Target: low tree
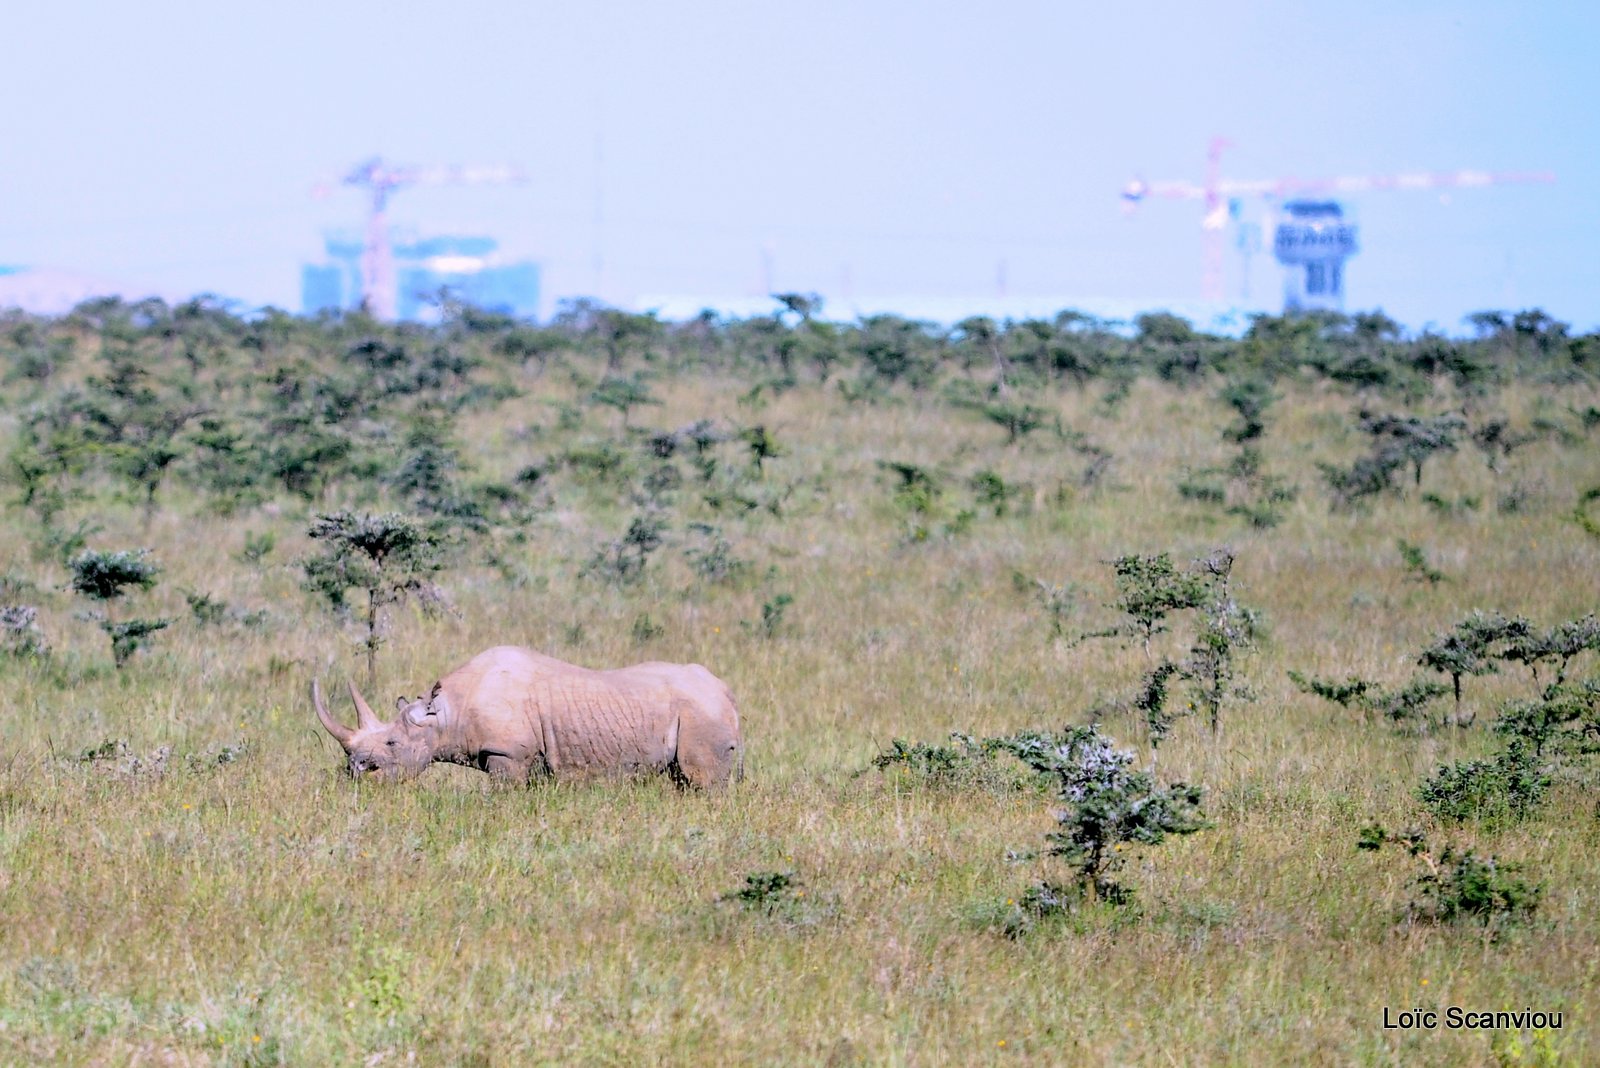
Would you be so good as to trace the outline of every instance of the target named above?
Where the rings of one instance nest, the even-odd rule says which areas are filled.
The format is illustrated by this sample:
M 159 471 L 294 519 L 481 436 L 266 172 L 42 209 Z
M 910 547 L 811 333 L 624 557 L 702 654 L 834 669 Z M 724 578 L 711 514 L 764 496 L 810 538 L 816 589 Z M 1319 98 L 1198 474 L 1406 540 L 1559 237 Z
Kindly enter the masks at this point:
M 1226 440 L 1241 445 L 1258 440 L 1264 435 L 1266 428 L 1265 412 L 1276 399 L 1270 383 L 1263 378 L 1247 377 L 1228 382 L 1221 392 L 1221 399 L 1235 411 L 1239 421 L 1224 430 L 1223 435 Z
M 307 534 L 321 544 L 321 551 L 298 561 L 305 574 L 304 589 L 318 596 L 341 617 L 349 616 L 348 591 L 358 590 L 365 594 L 364 618 L 368 687 L 376 687 L 376 656 L 382 642 L 386 609 L 410 596 L 419 599 L 425 607 L 444 604 L 443 593 L 430 577 L 444 568 L 441 538 L 406 516 L 393 513 L 375 515 L 340 512 L 316 515 Z
M 633 517 L 627 530 L 622 537 L 602 544 L 579 574 L 601 578 L 617 585 L 630 584 L 640 579 L 652 554 L 663 544 L 668 525 L 660 516 L 646 512 Z
M 765 476 L 764 461 L 782 457 L 785 453 L 766 425 L 755 425 L 742 430 L 739 434 L 740 439 L 744 441 L 749 449 L 751 461 L 759 478 Z
M 114 663 L 120 670 L 149 635 L 170 626 L 171 619 L 132 619 L 119 622 L 112 617 L 112 604 L 122 599 L 131 589 L 147 590 L 155 585 L 160 569 L 149 557 L 149 549 L 108 552 L 86 550 L 73 557 L 68 564 L 71 575 L 69 585 L 76 592 L 103 607 L 91 611 L 91 616 L 111 640 Z
M 1524 641 L 1534 636 L 1529 621 L 1520 617 L 1508 618 L 1498 613 L 1474 612 L 1449 631 L 1440 635 L 1418 655 L 1418 664 L 1450 676 L 1455 706 L 1455 720 L 1458 725 L 1466 725 L 1461 716 L 1461 681 L 1464 676 L 1479 676 L 1497 673 L 1498 656 L 1508 643 Z
M 1152 555 L 1125 555 L 1113 561 L 1117 596 L 1112 605 L 1128 618 L 1125 622 L 1107 630 L 1089 634 L 1084 637 L 1107 637 L 1130 636 L 1139 639 L 1147 659 L 1151 659 L 1151 643 L 1154 636 L 1166 630 L 1166 618 L 1173 612 L 1195 608 L 1203 604 L 1207 591 L 1207 579 L 1195 570 L 1179 570 L 1166 552 Z
M 612 408 L 620 412 L 622 429 L 627 429 L 631 409 L 643 405 L 656 405 L 661 403 L 649 390 L 644 378 L 639 375 L 623 376 L 614 374 L 606 376 L 590 394 L 590 400 L 595 404 Z
M 1012 445 L 1028 434 L 1044 426 L 1049 412 L 1038 406 L 998 400 L 982 407 L 984 417 L 1007 431 L 1006 445 Z

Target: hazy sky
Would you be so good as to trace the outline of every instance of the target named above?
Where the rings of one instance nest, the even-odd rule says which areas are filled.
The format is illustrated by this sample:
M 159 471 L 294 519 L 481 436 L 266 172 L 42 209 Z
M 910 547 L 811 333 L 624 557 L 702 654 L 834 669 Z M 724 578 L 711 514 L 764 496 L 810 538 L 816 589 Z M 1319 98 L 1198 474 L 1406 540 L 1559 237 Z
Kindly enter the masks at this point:
M 424 233 L 486 233 L 545 268 L 545 302 L 585 293 L 628 306 L 642 294 L 758 295 L 763 288 L 818 291 L 831 302 L 901 294 L 984 299 L 998 293 L 1169 302 L 1200 296 L 1201 213 L 1193 203 L 1152 202 L 1125 218 L 1116 194 L 1131 177 L 1201 179 L 1208 139 L 1226 135 L 1225 176 L 1255 178 L 1461 169 L 1555 171 L 1558 184 L 1426 193 L 1374 193 L 1352 200 L 1364 247 L 1348 268 L 1349 305 L 1456 332 L 1467 311 L 1537 305 L 1585 329 L 1600 325 L 1600 63 L 1600 5 L 1573 2 L 1111 3 L 836 0 L 796 4 L 697 2 L 538 3 L 149 0 L 139 2 L 12 4 L 1 71 L 0 263 L 68 268 L 180 294 L 202 291 L 299 310 L 299 264 L 318 255 L 324 228 L 360 225 L 364 204 L 354 189 L 315 201 L 309 190 L 373 153 L 406 163 L 516 162 L 531 174 L 525 186 L 408 190 L 395 197 L 392 216 Z M 1252 259 L 1252 295 L 1271 305 L 1282 287 L 1265 253 Z M 1229 249 L 1229 296 L 1240 295 L 1239 257 Z

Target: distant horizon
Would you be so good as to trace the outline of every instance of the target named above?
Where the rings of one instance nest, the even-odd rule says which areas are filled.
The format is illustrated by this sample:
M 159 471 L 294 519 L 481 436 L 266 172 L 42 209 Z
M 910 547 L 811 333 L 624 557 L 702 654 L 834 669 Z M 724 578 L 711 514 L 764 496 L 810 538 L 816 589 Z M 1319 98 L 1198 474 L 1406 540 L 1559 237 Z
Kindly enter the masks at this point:
M 1167 313 L 1186 320 L 1198 331 L 1224 336 L 1240 336 L 1256 317 L 1284 317 L 1287 313 L 1279 309 L 1186 299 L 1153 300 L 1149 302 L 1088 296 L 1066 298 L 1049 295 L 1010 294 L 1005 296 L 937 297 L 909 294 L 832 300 L 825 294 L 807 293 L 823 298 L 818 319 L 846 324 L 885 314 L 950 328 L 969 316 L 985 316 L 1002 323 L 1034 319 L 1051 320 L 1064 313 L 1078 313 L 1109 327 L 1133 327 L 1138 315 Z M 559 297 L 529 322 L 548 326 L 565 306 L 586 302 L 638 314 L 655 314 L 662 322 L 687 323 L 707 311 L 727 320 L 769 316 L 783 307 L 775 295 L 766 298 L 754 297 L 645 294 L 627 305 L 611 304 L 587 294 Z M 238 318 L 245 318 L 274 309 L 299 318 L 315 318 L 317 314 L 269 303 L 257 303 L 209 291 L 182 294 L 153 292 L 131 287 L 88 295 L 51 311 L 32 311 L 8 300 L 7 282 L 33 273 L 33 268 L 0 266 L 0 315 L 18 310 L 55 319 L 71 313 L 77 305 L 98 299 L 115 298 L 129 305 L 156 298 L 170 307 L 195 299 L 213 299 Z M 1508 314 L 1549 310 L 1533 305 L 1521 307 L 1483 308 L 1466 314 L 1458 324 L 1410 324 L 1389 315 L 1399 324 L 1405 337 L 1417 337 L 1429 332 L 1457 339 L 1477 334 L 1467 317 L 1484 311 Z M 1598 332 L 1596 326 L 1568 322 L 1554 315 L 1574 336 Z M 1342 315 L 1389 314 L 1380 308 L 1346 309 Z M 75 272 L 40 271 L 45 275 L 73 277 Z M 841 304 L 851 310 L 841 315 Z

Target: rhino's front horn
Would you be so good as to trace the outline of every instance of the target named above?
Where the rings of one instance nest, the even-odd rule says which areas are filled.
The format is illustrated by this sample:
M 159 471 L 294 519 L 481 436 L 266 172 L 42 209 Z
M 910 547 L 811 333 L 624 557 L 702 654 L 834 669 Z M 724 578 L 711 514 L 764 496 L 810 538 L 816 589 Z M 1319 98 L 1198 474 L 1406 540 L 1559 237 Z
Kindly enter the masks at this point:
M 330 715 L 322 696 L 318 679 L 312 678 L 311 691 L 314 706 L 318 719 L 327 731 L 348 751 L 351 738 L 355 732 L 343 726 Z
M 350 694 L 358 714 L 358 728 L 364 730 L 372 729 L 384 726 L 383 721 L 379 719 L 361 695 L 353 680 L 348 683 Z

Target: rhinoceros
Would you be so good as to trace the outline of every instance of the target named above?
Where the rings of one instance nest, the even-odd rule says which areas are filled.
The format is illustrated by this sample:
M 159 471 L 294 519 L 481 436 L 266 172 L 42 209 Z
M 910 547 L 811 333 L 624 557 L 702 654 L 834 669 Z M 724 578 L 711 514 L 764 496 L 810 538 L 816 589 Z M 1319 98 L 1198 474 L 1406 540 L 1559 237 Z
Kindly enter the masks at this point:
M 742 743 L 737 705 L 725 684 L 701 665 L 649 662 L 613 670 L 593 671 L 523 648 L 506 646 L 489 649 L 438 680 L 427 697 L 397 701 L 398 717 L 388 724 L 375 715 L 352 681 L 349 689 L 358 717 L 357 728 L 344 727 L 329 714 L 317 679 L 312 680 L 312 702 L 321 724 L 346 750 L 350 775 L 397 779 L 414 777 L 435 761 L 475 767 L 499 778 L 524 781 L 539 773 L 561 779 L 653 773 L 669 774 L 682 784 L 703 788 L 722 786 L 742 771 Z

